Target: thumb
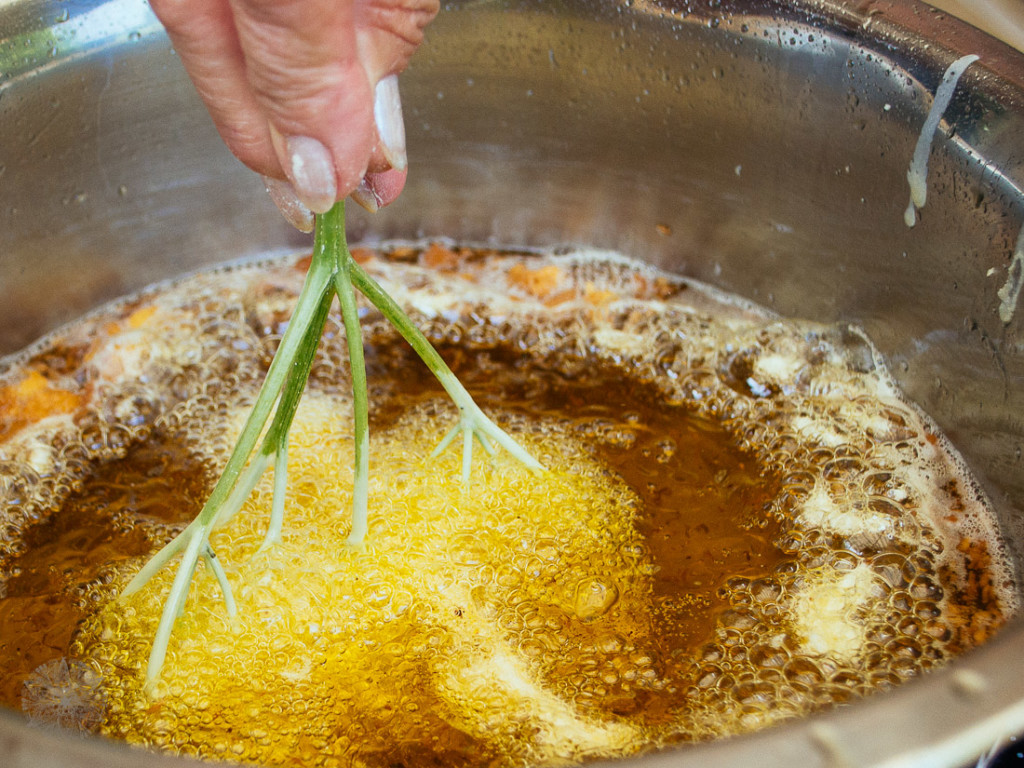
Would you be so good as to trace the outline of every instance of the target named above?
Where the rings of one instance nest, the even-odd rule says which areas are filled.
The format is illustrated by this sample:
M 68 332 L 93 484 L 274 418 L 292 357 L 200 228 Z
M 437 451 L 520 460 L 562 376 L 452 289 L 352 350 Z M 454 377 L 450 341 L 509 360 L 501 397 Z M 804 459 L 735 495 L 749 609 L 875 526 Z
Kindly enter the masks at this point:
M 374 124 L 374 86 L 360 59 L 355 24 L 354 2 L 347 0 L 304 0 L 300 2 L 281 2 L 273 0 L 232 0 L 239 44 L 245 60 L 246 75 L 255 98 L 267 120 L 273 147 L 283 170 L 301 200 L 314 212 L 323 212 L 358 185 L 365 174 L 378 139 Z

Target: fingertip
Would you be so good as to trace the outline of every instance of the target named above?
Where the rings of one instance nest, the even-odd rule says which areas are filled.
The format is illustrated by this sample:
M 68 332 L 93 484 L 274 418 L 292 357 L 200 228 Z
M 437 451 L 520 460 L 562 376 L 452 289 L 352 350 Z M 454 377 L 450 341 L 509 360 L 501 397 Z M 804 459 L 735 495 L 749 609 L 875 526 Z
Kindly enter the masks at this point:
M 380 209 L 380 202 L 373 190 L 368 181 L 364 178 L 356 188 L 351 192 L 351 199 L 357 203 L 368 212 L 375 213 Z
M 291 184 L 288 182 L 264 176 L 263 179 L 266 190 L 272 200 L 287 221 L 298 230 L 307 233 L 313 230 L 315 222 L 314 214 L 299 198 Z
M 407 170 L 397 170 L 393 169 L 377 173 L 368 173 L 357 188 L 352 194 L 353 199 L 367 210 L 374 213 L 393 202 L 401 193 L 405 185 L 407 176 Z
M 403 171 L 407 165 L 406 138 L 397 75 L 389 75 L 378 82 L 374 90 L 374 121 L 381 150 L 390 168 Z
M 270 133 L 274 138 L 273 144 L 285 173 L 299 200 L 314 213 L 323 213 L 330 210 L 337 198 L 337 182 L 334 159 L 326 146 L 316 139 L 306 136 L 292 136 L 282 139 L 277 131 L 272 128 Z
M 397 199 L 403 190 L 406 183 L 408 173 L 407 169 L 403 168 L 368 174 L 369 182 L 380 202 L 381 207 L 387 206 Z

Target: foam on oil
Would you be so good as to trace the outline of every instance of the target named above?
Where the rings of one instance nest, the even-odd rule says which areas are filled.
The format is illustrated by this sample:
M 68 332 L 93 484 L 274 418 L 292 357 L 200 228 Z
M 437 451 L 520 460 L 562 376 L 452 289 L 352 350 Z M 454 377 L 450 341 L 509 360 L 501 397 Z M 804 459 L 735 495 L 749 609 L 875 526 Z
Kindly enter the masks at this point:
M 202 575 L 174 634 L 157 696 L 142 692 L 145 661 L 172 573 L 164 573 L 128 604 L 112 599 L 150 553 L 193 517 L 225 459 L 299 291 L 303 264 L 293 259 L 206 274 L 135 297 L 70 327 L 0 365 L 0 580 L 0 663 L 11 672 L 0 693 L 9 706 L 28 706 L 25 691 L 55 690 L 46 665 L 68 656 L 103 707 L 78 720 L 109 735 L 173 751 L 276 765 L 559 764 L 751 730 L 900 683 L 985 640 L 1016 608 L 1009 561 L 984 501 L 945 439 L 899 393 L 858 330 L 792 322 L 629 260 L 605 254 L 525 255 L 437 247 L 392 247 L 385 257 L 358 254 L 434 340 L 476 398 L 550 469 L 538 477 L 503 459 L 478 463 L 469 490 L 460 487 L 457 451 L 429 461 L 432 446 L 456 416 L 420 364 L 369 307 L 363 313 L 373 412 L 370 538 L 363 550 L 345 547 L 351 486 L 350 386 L 341 323 L 332 316 L 293 432 L 283 545 L 258 554 L 270 506 L 270 475 L 241 514 L 213 540 L 240 604 L 238 621 L 228 620 L 211 575 Z

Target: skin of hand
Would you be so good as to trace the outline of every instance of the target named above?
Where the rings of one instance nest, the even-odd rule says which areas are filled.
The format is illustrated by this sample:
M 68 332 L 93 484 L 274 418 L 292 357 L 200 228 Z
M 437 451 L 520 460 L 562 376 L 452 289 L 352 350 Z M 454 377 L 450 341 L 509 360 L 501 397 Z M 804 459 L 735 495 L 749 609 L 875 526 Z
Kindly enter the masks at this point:
M 393 201 L 404 187 L 406 168 L 405 138 L 396 77 L 423 39 L 423 29 L 438 12 L 439 0 L 151 0 L 152 8 L 165 27 L 176 50 L 229 149 L 250 168 L 263 175 L 269 193 L 290 222 L 308 232 L 312 227 L 312 213 L 322 213 L 348 194 L 372 211 Z

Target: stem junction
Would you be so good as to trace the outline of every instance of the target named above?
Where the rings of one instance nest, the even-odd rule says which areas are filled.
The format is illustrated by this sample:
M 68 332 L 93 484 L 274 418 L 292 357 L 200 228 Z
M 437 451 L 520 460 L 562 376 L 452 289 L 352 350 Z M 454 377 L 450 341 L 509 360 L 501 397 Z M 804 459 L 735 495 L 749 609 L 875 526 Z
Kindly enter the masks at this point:
M 216 577 L 230 618 L 237 612 L 227 576 L 210 543 L 210 534 L 230 521 L 241 509 L 269 465 L 274 464 L 274 481 L 271 517 L 260 551 L 268 550 L 281 540 L 287 479 L 288 434 L 309 375 L 334 296 L 338 297 L 347 339 L 353 388 L 355 460 L 350 546 L 362 545 L 368 531 L 369 440 L 367 380 L 355 288 L 371 301 L 418 354 L 457 406 L 461 418 L 431 454 L 437 456 L 462 434 L 462 480 L 465 485 L 470 478 L 474 440 L 492 455 L 497 444 L 530 469 L 541 470 L 541 465 L 510 436 L 486 416 L 427 339 L 390 295 L 352 258 L 344 231 L 344 202 L 339 202 L 327 213 L 317 216 L 313 256 L 293 313 L 256 400 L 220 478 L 196 519 L 148 561 L 122 592 L 122 598 L 138 592 L 178 554 L 182 556 L 156 632 L 147 667 L 146 685 L 149 689 L 160 677 L 175 619 L 181 615 L 200 557 Z M 261 435 L 272 413 L 273 418 L 261 442 Z

